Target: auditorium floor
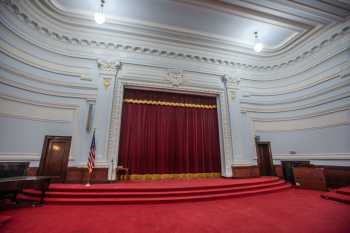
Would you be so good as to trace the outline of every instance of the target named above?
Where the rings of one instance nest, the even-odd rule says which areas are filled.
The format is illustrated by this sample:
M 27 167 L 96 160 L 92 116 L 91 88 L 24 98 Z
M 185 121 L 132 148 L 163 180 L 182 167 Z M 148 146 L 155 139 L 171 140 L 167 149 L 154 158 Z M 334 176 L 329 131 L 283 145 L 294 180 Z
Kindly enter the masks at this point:
M 254 196 L 202 202 L 136 205 L 85 206 L 62 206 L 48 205 L 41 207 L 26 207 L 3 211 L 0 214 L 11 216 L 11 220 L 0 228 L 0 232 L 5 233 L 25 232 L 38 233 L 116 233 L 176 233 L 217 233 L 226 232 L 249 233 L 343 233 L 350 232 L 350 205 L 340 203 L 320 198 L 321 192 L 295 189 L 289 189 L 285 191 Z

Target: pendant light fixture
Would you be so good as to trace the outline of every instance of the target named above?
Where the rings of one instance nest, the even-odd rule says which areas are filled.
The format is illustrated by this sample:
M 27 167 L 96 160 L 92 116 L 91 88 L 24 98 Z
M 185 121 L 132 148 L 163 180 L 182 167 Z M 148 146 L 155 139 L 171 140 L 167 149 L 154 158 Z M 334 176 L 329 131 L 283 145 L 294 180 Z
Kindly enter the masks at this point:
M 259 52 L 261 52 L 264 46 L 263 45 L 258 37 L 258 32 L 254 32 L 255 39 L 254 50 L 254 51 Z
M 103 8 L 105 3 L 105 0 L 101 0 L 99 10 L 98 8 L 98 13 L 97 11 L 94 15 L 95 22 L 98 24 L 103 24 L 105 21 L 106 20 L 103 12 Z

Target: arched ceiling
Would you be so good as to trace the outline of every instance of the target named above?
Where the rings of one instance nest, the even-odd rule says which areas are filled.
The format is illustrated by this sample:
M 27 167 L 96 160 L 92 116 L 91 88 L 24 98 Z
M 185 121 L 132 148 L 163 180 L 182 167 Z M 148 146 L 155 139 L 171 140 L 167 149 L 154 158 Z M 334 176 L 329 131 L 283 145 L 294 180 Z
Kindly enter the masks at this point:
M 315 36 L 335 24 L 346 21 L 350 15 L 350 2 L 338 0 L 324 0 L 320 1 L 312 0 L 275 1 L 263 0 L 256 1 L 252 0 L 224 0 L 220 1 L 210 0 L 106 0 L 105 11 L 108 19 L 107 23 L 112 24 L 116 22 L 126 22 L 152 28 L 166 29 L 193 36 L 194 40 L 200 37 L 220 43 L 247 53 L 253 53 L 251 49 L 254 43 L 253 33 L 258 30 L 259 36 L 266 47 L 261 55 L 272 55 L 280 53 L 293 47 L 313 36 Z M 99 0 L 49 0 L 49 5 L 57 10 L 77 17 L 83 16 L 87 19 L 92 18 L 99 5 Z

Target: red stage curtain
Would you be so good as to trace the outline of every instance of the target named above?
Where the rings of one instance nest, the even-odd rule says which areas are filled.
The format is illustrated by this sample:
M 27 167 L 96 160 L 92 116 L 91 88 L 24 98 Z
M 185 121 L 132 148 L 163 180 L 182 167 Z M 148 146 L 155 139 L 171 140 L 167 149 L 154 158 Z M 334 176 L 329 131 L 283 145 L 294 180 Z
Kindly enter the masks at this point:
M 180 103 L 210 105 L 216 105 L 216 101 L 215 97 L 199 96 L 138 90 L 126 89 L 125 91 L 122 115 L 121 135 L 119 151 L 119 165 L 130 168 L 130 174 L 152 174 L 175 173 L 196 173 L 219 172 L 220 168 L 219 136 L 218 129 L 217 109 L 196 108 L 190 107 L 178 107 L 148 104 L 138 104 L 125 102 L 126 99 L 149 100 L 153 100 Z

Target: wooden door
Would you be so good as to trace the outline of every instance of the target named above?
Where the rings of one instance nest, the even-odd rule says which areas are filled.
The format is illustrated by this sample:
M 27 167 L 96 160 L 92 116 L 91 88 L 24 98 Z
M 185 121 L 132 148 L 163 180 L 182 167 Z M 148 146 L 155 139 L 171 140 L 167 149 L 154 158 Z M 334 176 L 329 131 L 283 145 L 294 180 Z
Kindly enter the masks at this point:
M 43 176 L 57 176 L 57 180 L 56 178 L 55 181 L 60 182 L 64 182 L 65 180 L 68 162 L 70 150 L 71 140 L 71 136 L 45 136 L 45 138 L 42 152 L 40 164 L 38 172 L 38 175 Z
M 275 175 L 274 168 L 273 169 L 272 155 L 271 151 L 270 142 L 257 142 L 257 150 L 258 164 L 261 176 L 271 176 Z

